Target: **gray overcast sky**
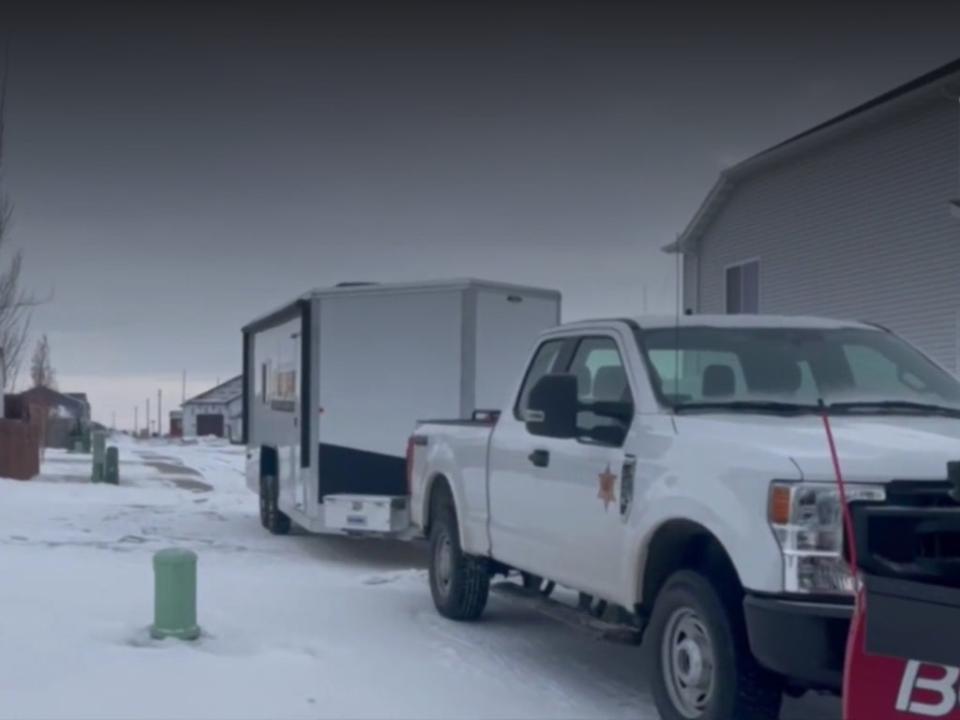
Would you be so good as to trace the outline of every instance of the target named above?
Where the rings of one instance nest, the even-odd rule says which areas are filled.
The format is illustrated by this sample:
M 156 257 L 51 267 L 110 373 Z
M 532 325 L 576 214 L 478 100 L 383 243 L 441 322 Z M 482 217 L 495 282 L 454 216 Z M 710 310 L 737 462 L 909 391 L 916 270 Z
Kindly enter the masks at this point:
M 54 290 L 54 299 L 35 313 L 33 330 L 49 334 L 62 390 L 91 392 L 95 418 L 132 425 L 132 406 L 164 387 L 167 409 L 180 400 L 180 369 L 189 370 L 188 394 L 240 370 L 240 325 L 306 289 L 346 280 L 410 280 L 470 275 L 561 288 L 565 318 L 642 311 L 645 291 L 649 310 L 673 310 L 674 264 L 658 250 L 682 229 L 723 167 L 957 57 L 960 3 L 943 1 L 618 3 L 592 2 L 92 3 L 2 5 L 0 36 L 11 48 L 4 186 L 14 205 L 14 243 L 25 251 L 25 280 L 38 291 Z

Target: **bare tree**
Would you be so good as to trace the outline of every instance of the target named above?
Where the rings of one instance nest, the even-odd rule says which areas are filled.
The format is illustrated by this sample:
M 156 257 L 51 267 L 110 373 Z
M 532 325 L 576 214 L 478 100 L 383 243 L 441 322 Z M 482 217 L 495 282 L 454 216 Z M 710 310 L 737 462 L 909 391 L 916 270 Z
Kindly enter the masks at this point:
M 55 388 L 56 384 L 55 371 L 51 362 L 51 354 L 49 342 L 45 333 L 37 343 L 31 361 L 31 379 L 35 387 Z
M 0 184 L 0 362 L 3 366 L 0 378 L 5 378 L 7 386 L 13 387 L 20 366 L 29 328 L 31 309 L 39 303 L 34 296 L 22 288 L 21 281 L 22 255 L 20 251 L 14 252 L 8 261 L 4 262 L 4 252 L 9 244 L 9 233 L 12 208 Z M 5 107 L 7 78 L 5 61 L 3 75 L 0 79 L 0 181 L 2 181 Z M 5 388 L 0 385 L 0 396 Z

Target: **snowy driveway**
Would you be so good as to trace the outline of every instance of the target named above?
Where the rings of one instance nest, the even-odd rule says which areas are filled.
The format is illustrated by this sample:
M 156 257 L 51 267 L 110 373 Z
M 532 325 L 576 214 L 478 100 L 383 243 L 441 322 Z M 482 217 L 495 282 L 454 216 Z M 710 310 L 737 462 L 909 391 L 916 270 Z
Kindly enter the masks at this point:
M 138 443 L 120 438 L 121 488 L 88 484 L 90 457 L 50 451 L 40 480 L 28 483 L 0 480 L 0 718 L 420 718 L 657 718 L 643 683 L 637 648 L 600 641 L 565 627 L 494 594 L 484 620 L 476 624 L 453 624 L 434 613 L 425 578 L 423 548 L 417 544 L 299 535 L 272 538 L 259 525 L 255 496 L 243 485 L 243 448 L 212 444 Z M 150 641 L 146 630 L 152 615 L 152 552 L 170 545 L 193 548 L 200 555 L 199 619 L 206 635 L 195 644 Z M 786 717 L 824 718 L 834 705 L 817 702 L 791 707 Z

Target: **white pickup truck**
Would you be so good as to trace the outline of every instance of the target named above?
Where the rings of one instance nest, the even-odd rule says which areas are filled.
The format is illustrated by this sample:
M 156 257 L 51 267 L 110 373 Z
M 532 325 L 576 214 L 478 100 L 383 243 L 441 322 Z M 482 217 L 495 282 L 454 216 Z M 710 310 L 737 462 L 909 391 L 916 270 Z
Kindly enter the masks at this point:
M 604 320 L 567 324 L 542 333 L 506 407 L 485 421 L 423 421 L 409 441 L 408 464 L 412 520 L 431 540 L 430 586 L 438 612 L 457 620 L 476 620 L 486 605 L 491 575 L 515 571 L 556 582 L 616 607 L 643 631 L 657 707 L 665 719 L 747 720 L 777 718 L 783 691 L 839 688 L 854 585 L 844 558 L 840 508 L 821 413 L 829 412 L 852 502 L 874 502 L 915 497 L 918 502 L 950 502 L 945 463 L 960 458 L 960 382 L 925 355 L 887 330 L 869 324 L 818 319 L 740 315 Z

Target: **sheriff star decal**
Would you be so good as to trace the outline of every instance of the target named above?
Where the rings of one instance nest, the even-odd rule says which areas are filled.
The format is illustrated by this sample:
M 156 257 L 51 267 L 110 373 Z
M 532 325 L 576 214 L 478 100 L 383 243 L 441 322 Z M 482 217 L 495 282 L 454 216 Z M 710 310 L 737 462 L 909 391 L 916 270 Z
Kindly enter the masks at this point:
M 604 471 L 598 475 L 598 481 L 599 487 L 597 496 L 603 503 L 605 511 L 609 509 L 609 505 L 616 502 L 615 483 L 617 475 L 612 472 L 609 463 L 608 463 Z

